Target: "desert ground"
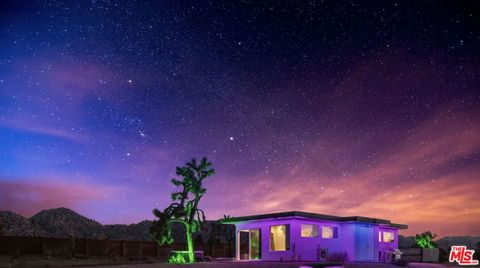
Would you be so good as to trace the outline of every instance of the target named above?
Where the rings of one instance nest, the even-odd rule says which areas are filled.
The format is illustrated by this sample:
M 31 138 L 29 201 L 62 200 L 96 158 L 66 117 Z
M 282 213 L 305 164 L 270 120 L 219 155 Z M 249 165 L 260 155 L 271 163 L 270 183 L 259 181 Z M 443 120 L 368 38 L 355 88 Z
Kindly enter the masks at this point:
M 164 262 L 160 262 L 152 260 L 148 261 L 104 260 L 106 259 L 83 259 L 69 260 L 28 258 L 15 259 L 0 257 L 0 268 L 10 268 L 57 267 L 79 267 L 92 268 L 96 267 L 125 268 L 205 268 L 209 267 L 218 268 L 292 268 L 308 267 L 309 263 L 301 262 L 237 262 L 233 261 L 221 262 L 202 262 L 191 264 L 176 265 Z M 378 263 L 348 263 L 343 268 L 395 268 L 399 267 L 392 264 Z M 428 263 L 411 263 L 406 267 L 417 268 L 439 268 L 453 266 L 449 265 Z
M 142 264 L 126 265 L 114 266 L 121 268 L 161 268 L 172 267 L 179 268 L 183 267 L 194 268 L 204 268 L 208 267 L 219 268 L 265 268 L 291 268 L 308 267 L 308 264 L 304 263 L 291 263 L 269 262 L 217 262 L 202 262 L 204 263 L 199 263 L 183 265 L 174 265 L 166 263 L 158 263 Z M 353 263 L 345 265 L 345 268 L 396 268 L 400 267 L 392 264 L 378 263 Z M 420 263 L 411 263 L 406 267 L 417 268 L 439 268 L 450 267 L 442 264 Z M 335 266 L 336 267 L 342 267 L 340 266 Z M 333 268 L 333 266 L 329 266 Z

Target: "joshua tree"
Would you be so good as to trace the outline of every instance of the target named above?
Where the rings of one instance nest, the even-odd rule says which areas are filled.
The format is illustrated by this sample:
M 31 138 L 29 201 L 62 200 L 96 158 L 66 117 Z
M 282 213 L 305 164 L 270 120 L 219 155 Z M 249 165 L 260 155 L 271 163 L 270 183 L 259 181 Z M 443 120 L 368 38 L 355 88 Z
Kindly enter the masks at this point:
M 180 191 L 172 193 L 171 198 L 173 202 L 166 208 L 162 211 L 154 208 L 153 213 L 158 219 L 153 222 L 150 233 L 158 244 L 162 245 L 168 243 L 173 243 L 171 225 L 175 223 L 181 223 L 185 228 L 189 262 L 194 262 L 193 233 L 199 230 L 200 225 L 205 219 L 204 213 L 198 206 L 201 199 L 206 192 L 206 189 L 202 187 L 202 181 L 216 172 L 211 168 L 212 164 L 205 156 L 198 165 L 195 158 L 185 164 L 185 166 L 176 168 L 176 173 L 181 179 L 171 179 L 172 184 L 180 188 Z
M 438 245 L 434 242 L 433 241 L 434 238 L 436 238 L 436 234 L 433 234 L 429 231 L 428 231 L 421 234 L 417 234 L 415 240 L 417 245 L 421 248 L 436 248 L 437 246 Z

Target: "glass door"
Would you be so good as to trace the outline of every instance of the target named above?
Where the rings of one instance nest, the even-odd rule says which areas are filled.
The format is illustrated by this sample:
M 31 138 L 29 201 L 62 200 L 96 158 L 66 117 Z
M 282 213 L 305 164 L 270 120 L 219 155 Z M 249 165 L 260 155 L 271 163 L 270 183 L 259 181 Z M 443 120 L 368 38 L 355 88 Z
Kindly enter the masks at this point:
M 238 248 L 238 252 L 237 250 L 239 260 L 256 260 L 261 259 L 261 229 L 251 229 L 249 230 L 240 230 L 238 233 L 238 243 L 237 241 Z
M 260 229 L 251 229 L 253 230 L 249 230 L 250 236 L 250 259 L 252 260 L 256 260 L 261 259 L 261 233 Z

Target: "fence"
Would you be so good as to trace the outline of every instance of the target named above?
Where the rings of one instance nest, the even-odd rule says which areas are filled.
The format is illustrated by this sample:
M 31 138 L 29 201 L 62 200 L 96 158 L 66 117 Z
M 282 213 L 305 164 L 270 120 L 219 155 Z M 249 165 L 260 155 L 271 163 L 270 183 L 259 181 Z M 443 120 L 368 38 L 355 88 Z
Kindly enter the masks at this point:
M 402 252 L 403 253 L 402 258 L 403 259 L 410 262 L 421 262 L 422 260 L 422 249 L 420 248 L 407 248 L 405 249 L 400 249 Z
M 161 259 L 168 259 L 171 250 L 185 250 L 186 246 L 182 244 L 176 244 L 160 246 L 156 243 L 151 241 L 138 241 L 102 240 L 70 238 L 54 238 L 34 237 L 0 236 L 0 255 L 10 255 L 14 256 L 33 255 L 56 256 L 81 256 L 88 257 L 92 256 L 141 258 L 150 257 Z M 193 246 L 197 250 L 203 250 L 205 255 L 216 257 L 233 257 L 234 245 L 222 244 L 197 244 Z
M 403 259 L 410 262 L 438 262 L 439 260 L 439 249 L 437 248 L 431 248 L 433 249 L 427 248 L 408 248 L 404 249 L 401 249 L 402 253 L 403 253 L 402 258 Z

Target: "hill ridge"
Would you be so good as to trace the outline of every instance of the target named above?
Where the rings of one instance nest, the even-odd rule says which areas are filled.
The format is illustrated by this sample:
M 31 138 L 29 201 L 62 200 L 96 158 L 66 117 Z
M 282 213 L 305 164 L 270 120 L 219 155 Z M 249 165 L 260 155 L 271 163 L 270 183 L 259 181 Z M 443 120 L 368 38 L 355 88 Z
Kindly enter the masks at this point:
M 149 233 L 150 228 L 152 221 L 148 220 L 143 220 L 137 223 L 127 224 L 107 224 L 103 225 L 95 220 L 87 218 L 71 209 L 63 207 L 48 209 L 42 210 L 31 217 L 27 218 L 10 211 L 0 211 L 0 223 L 4 226 L 3 231 L 3 235 L 16 236 L 34 236 L 60 238 L 69 238 L 73 236 L 78 238 L 97 239 L 122 240 L 153 241 Z M 185 236 L 184 229 L 179 226 L 173 226 L 173 232 L 174 240 L 180 242 L 185 242 Z M 195 235 L 201 237 L 205 242 L 210 236 L 207 232 L 203 232 Z M 216 221 L 206 221 L 210 231 L 213 225 Z

